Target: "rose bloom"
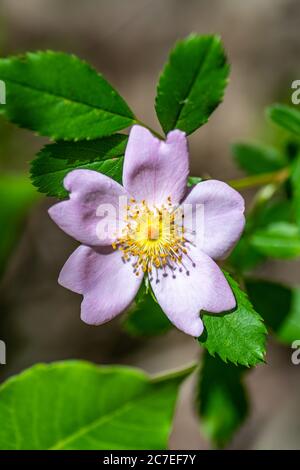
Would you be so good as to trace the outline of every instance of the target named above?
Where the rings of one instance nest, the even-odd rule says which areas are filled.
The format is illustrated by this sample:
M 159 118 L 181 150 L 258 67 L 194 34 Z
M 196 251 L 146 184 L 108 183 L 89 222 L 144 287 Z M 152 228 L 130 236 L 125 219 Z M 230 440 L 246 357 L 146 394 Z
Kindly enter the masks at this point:
M 163 311 L 177 328 L 194 337 L 200 336 L 204 328 L 200 315 L 201 310 L 216 313 L 231 310 L 237 305 L 230 286 L 215 261 L 226 257 L 239 238 L 244 228 L 244 201 L 240 194 L 223 182 L 211 180 L 201 182 L 190 188 L 186 187 L 189 170 L 189 157 L 186 134 L 178 130 L 170 131 L 165 141 L 155 138 L 147 128 L 136 125 L 131 129 L 125 154 L 122 186 L 107 176 L 95 171 L 80 169 L 71 172 L 64 178 L 64 185 L 70 194 L 69 199 L 52 206 L 49 211 L 51 217 L 61 229 L 81 243 L 65 264 L 59 276 L 59 284 L 83 296 L 81 307 L 81 319 L 89 324 L 97 325 L 107 322 L 125 310 L 133 301 L 144 278 L 148 278 L 152 290 Z M 120 210 L 120 201 L 126 200 L 126 210 Z M 107 230 L 110 225 L 115 230 Z

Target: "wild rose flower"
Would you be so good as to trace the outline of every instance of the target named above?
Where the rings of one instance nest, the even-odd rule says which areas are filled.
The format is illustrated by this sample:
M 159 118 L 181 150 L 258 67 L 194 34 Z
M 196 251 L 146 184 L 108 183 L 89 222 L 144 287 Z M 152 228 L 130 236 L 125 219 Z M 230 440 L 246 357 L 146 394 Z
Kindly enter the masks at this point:
M 222 272 L 214 260 L 223 259 L 230 251 L 241 235 L 244 225 L 244 202 L 240 194 L 223 182 L 212 180 L 201 182 L 192 188 L 186 188 L 189 171 L 189 155 L 185 132 L 174 130 L 168 134 L 166 141 L 161 141 L 144 128 L 136 125 L 131 130 L 125 155 L 123 173 L 123 186 L 103 174 L 88 170 L 74 170 L 65 177 L 64 186 L 70 193 L 70 198 L 51 207 L 48 213 L 61 229 L 81 243 L 65 264 L 59 276 L 59 284 L 84 296 L 81 308 L 81 317 L 86 323 L 98 325 L 107 322 L 126 309 L 136 296 L 144 276 L 148 277 L 152 289 L 159 304 L 172 323 L 180 330 L 195 337 L 200 336 L 204 328 L 200 316 L 201 310 L 217 313 L 233 309 L 236 303 L 234 296 Z M 99 222 L 117 223 L 117 230 L 104 236 L 99 236 Z M 121 198 L 127 200 L 125 215 L 119 208 Z M 115 208 L 105 218 L 99 208 Z M 201 224 L 194 222 L 198 211 L 201 215 Z

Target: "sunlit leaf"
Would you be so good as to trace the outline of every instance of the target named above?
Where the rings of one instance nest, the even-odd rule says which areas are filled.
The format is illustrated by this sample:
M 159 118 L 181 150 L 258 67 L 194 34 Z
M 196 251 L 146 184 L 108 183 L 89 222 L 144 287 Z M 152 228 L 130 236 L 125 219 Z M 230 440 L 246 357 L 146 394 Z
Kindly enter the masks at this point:
M 183 40 L 178 41 L 171 53 L 168 61 L 160 77 L 157 89 L 156 106 L 156 112 L 163 129 L 166 133 L 173 129 L 180 129 L 190 134 L 206 122 L 211 114 L 222 100 L 227 83 L 229 68 L 220 38 L 216 36 L 206 36 L 192 35 Z
M 37 365 L 4 383 L 0 388 L 0 449 L 14 450 L 27 449 L 39 450 L 54 449 L 68 450 L 77 449 L 81 450 L 120 449 L 163 449 L 167 446 L 179 385 L 186 376 L 187 372 L 179 373 L 157 380 L 153 380 L 140 370 L 120 366 L 100 367 L 80 361 L 68 361 L 46 365 Z
M 42 135 L 50 137 L 55 140 L 64 139 L 68 140 L 97 138 L 109 135 L 119 130 L 126 128 L 135 122 L 134 115 L 123 99 L 105 79 L 88 64 L 75 56 L 60 52 L 42 51 L 13 57 L 0 59 L 0 79 L 6 83 L 6 105 L 2 107 L 2 111 L 9 120 L 20 126 L 37 132 Z
M 241 290 L 236 282 L 226 273 L 224 273 L 232 289 L 236 299 L 236 308 L 231 312 L 224 312 L 224 314 L 218 314 L 204 313 L 203 318 L 205 328 L 204 333 L 199 337 L 199 341 L 208 351 L 212 356 L 219 355 L 224 362 L 229 361 L 233 363 L 248 366 L 254 365 L 264 361 L 265 351 L 265 341 L 266 329 L 262 319 L 255 310 L 247 297 L 246 293 Z

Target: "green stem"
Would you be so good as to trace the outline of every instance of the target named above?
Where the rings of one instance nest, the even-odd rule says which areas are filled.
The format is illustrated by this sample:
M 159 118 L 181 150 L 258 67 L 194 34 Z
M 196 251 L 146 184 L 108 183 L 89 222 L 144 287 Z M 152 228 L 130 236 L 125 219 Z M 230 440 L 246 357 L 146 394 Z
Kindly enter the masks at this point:
M 290 174 L 290 168 L 284 168 L 275 172 L 259 174 L 246 177 L 245 178 L 229 180 L 227 183 L 235 189 L 245 189 L 265 185 L 273 183 L 282 183 L 287 180 Z

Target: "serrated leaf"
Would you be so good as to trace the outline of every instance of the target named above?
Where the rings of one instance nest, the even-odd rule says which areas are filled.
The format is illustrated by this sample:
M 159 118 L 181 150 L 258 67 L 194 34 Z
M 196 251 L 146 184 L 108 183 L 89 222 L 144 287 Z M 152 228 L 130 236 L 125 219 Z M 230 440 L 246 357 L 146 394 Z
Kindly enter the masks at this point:
M 197 398 L 197 408 L 199 413 L 201 426 L 204 433 L 212 442 L 216 447 L 221 448 L 225 446 L 231 439 L 246 418 L 249 406 L 246 391 L 242 381 L 242 376 L 245 370 L 244 368 L 230 364 L 225 364 L 220 359 L 212 357 L 206 352 L 204 355 L 202 366 L 198 381 Z
M 222 100 L 229 73 L 229 68 L 220 38 L 216 36 L 206 36 L 192 35 L 178 42 L 171 52 L 169 59 L 160 77 L 157 89 L 156 106 L 156 112 L 163 129 L 166 133 L 173 129 L 180 129 L 190 134 L 206 122 L 210 115 Z
M 179 386 L 187 374 L 180 373 L 154 381 L 141 371 L 121 366 L 101 367 L 80 361 L 67 361 L 48 365 L 37 365 L 4 383 L 0 388 L 0 449 L 10 450 L 31 449 L 36 450 L 57 449 L 66 450 L 77 449 L 81 450 L 164 449 L 167 444 Z
M 265 351 L 265 341 L 266 329 L 262 319 L 259 314 L 255 311 L 246 294 L 239 287 L 229 274 L 223 272 L 236 298 L 236 308 L 231 312 L 223 314 L 218 314 L 204 313 L 203 320 L 205 327 L 204 333 L 199 337 L 199 341 L 208 351 L 213 357 L 217 353 L 223 361 L 246 366 L 252 366 L 264 361 Z
M 63 179 L 70 171 L 80 168 L 98 171 L 120 182 L 122 178 L 123 158 L 128 138 L 127 135 L 117 134 L 112 136 L 102 138 L 89 141 L 71 142 L 63 142 L 63 141 L 45 146 L 39 153 L 36 158 L 31 164 L 31 176 L 33 184 L 37 187 L 39 191 L 49 196 L 53 196 L 59 198 L 65 198 L 68 194 L 63 185 Z
M 271 224 L 265 228 L 257 230 L 251 237 L 250 244 L 258 251 L 266 256 L 273 258 L 286 259 L 294 258 L 300 256 L 300 232 L 298 227 L 292 223 L 284 222 L 280 222 Z
M 275 104 L 267 108 L 267 114 L 272 121 L 279 126 L 292 133 L 300 137 L 300 112 L 296 108 L 285 105 L 279 104 Z
M 282 342 L 289 345 L 295 340 L 300 339 L 300 288 L 291 288 L 278 283 L 262 280 L 253 280 L 247 279 L 246 284 L 247 292 L 254 306 L 274 332 L 276 337 Z
M 123 324 L 126 330 L 133 336 L 151 336 L 163 334 L 172 328 L 172 324 L 162 310 L 159 304 L 155 300 L 153 295 L 142 286 L 135 301 L 135 303 L 129 312 Z
M 279 170 L 287 165 L 287 161 L 285 156 L 275 148 L 259 144 L 243 143 L 235 143 L 232 147 L 233 156 L 239 167 L 251 175 L 271 172 Z
M 110 135 L 115 132 L 126 128 L 135 122 L 134 115 L 125 102 L 109 83 L 89 65 L 75 56 L 59 52 L 43 51 L 7 58 L 0 59 L 0 79 L 6 83 L 6 104 L 3 108 L 3 112 L 9 120 L 20 126 L 37 132 L 42 135 L 51 137 L 55 140 L 91 139 Z

